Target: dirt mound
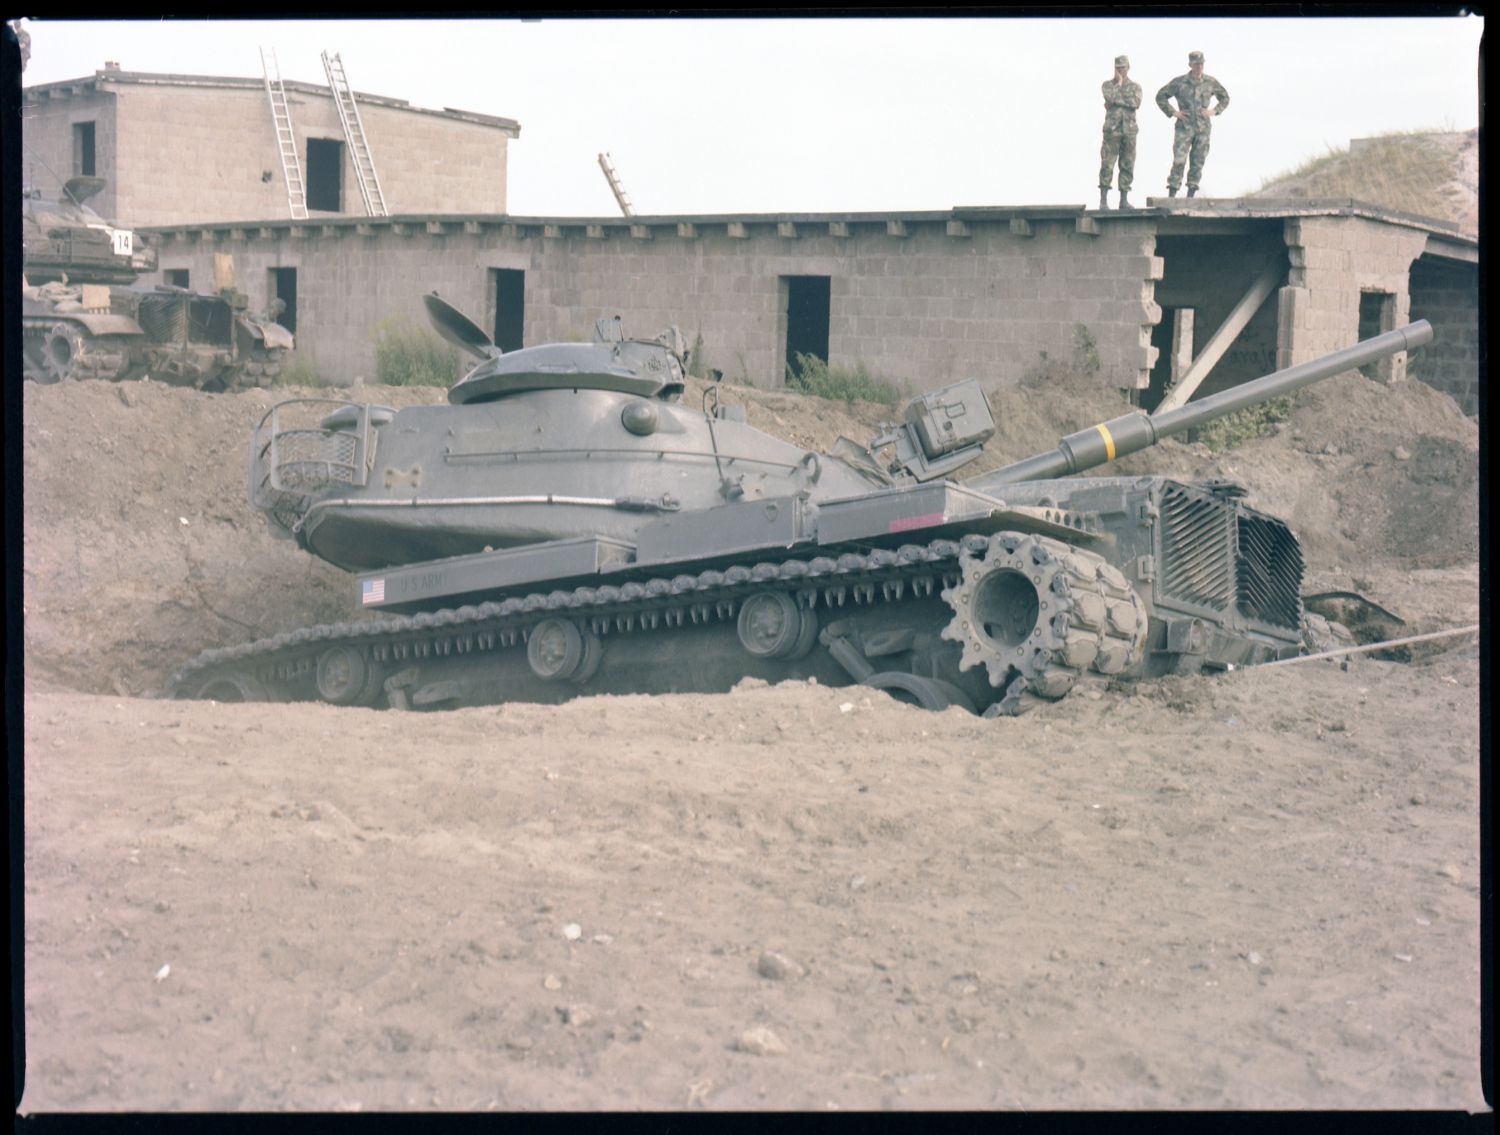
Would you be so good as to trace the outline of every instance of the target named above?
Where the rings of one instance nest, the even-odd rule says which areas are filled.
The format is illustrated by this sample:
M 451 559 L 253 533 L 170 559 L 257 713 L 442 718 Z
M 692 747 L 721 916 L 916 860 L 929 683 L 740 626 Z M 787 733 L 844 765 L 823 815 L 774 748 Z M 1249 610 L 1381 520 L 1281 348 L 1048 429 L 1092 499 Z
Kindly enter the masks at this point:
M 1469 131 L 1387 135 L 1351 141 L 1349 149 L 1333 151 L 1263 185 L 1250 197 L 1348 197 L 1418 215 L 1452 221 L 1466 233 L 1478 234 L 1478 128 Z
M 215 396 L 153 383 L 76 382 L 53 386 L 25 385 L 23 405 L 25 639 L 30 679 L 94 693 L 140 694 L 158 691 L 177 664 L 200 651 L 351 616 L 351 577 L 270 536 L 264 519 L 247 501 L 247 438 L 275 401 L 322 392 L 284 389 Z M 1353 373 L 1306 391 L 1280 433 L 1215 457 L 1202 447 L 1171 442 L 1116 464 L 1115 473 L 1164 472 L 1185 478 L 1226 477 L 1247 485 L 1257 506 L 1288 519 L 1304 540 L 1312 567 L 1328 572 L 1449 567 L 1477 558 L 1477 428 L 1447 397 L 1413 381 L 1384 387 Z M 1127 410 L 1119 395 L 1091 380 L 1061 375 L 1043 385 L 990 390 L 998 433 L 971 473 L 1047 448 L 1056 438 Z M 784 392 L 725 387 L 724 399 L 745 404 L 749 423 L 812 449 L 827 450 L 841 433 L 864 442 L 891 411 L 882 405 L 833 403 Z M 362 387 L 345 392 L 350 399 L 399 406 L 443 401 L 444 392 L 430 388 Z M 695 382 L 685 395 L 690 405 L 700 403 L 703 385 Z

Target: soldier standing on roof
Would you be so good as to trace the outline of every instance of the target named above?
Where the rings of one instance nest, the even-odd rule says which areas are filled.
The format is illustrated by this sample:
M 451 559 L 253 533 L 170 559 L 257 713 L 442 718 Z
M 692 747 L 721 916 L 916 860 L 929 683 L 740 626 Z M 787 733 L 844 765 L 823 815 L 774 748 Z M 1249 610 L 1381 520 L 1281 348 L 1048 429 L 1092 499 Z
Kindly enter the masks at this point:
M 1119 209 L 1131 208 L 1127 195 L 1133 183 L 1137 130 L 1136 111 L 1142 100 L 1142 88 L 1128 78 L 1129 60 L 1126 55 L 1114 57 L 1114 77 L 1101 85 L 1106 114 L 1104 119 L 1099 182 L 1101 211 L 1108 208 L 1108 194 L 1117 160 L 1119 169 L 1118 184 L 1120 194 Z
M 1216 79 L 1203 73 L 1204 55 L 1200 50 L 1188 53 L 1189 71 L 1164 85 L 1156 96 L 1157 106 L 1170 118 L 1174 118 L 1173 162 L 1168 179 L 1168 194 L 1174 198 L 1182 181 L 1184 164 L 1187 164 L 1187 197 L 1195 197 L 1210 147 L 1212 118 L 1223 112 L 1229 104 L 1229 93 Z M 1175 111 L 1170 104 L 1173 98 L 1178 102 Z

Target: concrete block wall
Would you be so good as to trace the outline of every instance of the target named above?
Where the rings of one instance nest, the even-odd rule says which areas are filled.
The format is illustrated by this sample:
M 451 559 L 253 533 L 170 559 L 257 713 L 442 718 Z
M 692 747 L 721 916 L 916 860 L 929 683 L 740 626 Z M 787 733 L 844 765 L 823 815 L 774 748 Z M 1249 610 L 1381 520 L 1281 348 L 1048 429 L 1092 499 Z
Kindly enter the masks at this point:
M 1407 374 L 1451 395 L 1466 415 L 1477 415 L 1479 396 L 1479 327 L 1477 266 L 1423 257 L 1413 264 L 1410 279 L 1410 318 L 1428 320 L 1434 328 L 1433 342 L 1411 353 Z
M 188 91 L 176 86 L 121 84 L 113 93 L 121 145 L 111 182 L 118 180 L 119 219 L 141 226 L 189 221 L 206 217 L 260 219 L 288 217 L 289 213 L 273 123 L 263 88 L 205 88 Z
M 1290 217 L 1284 221 L 1284 235 L 1289 261 L 1288 284 L 1278 294 L 1279 367 L 1294 365 L 1353 344 L 1359 339 L 1360 292 L 1381 292 L 1393 296 L 1394 327 L 1409 323 L 1409 277 L 1412 264 L 1426 247 L 1425 232 L 1354 216 Z M 1392 382 L 1405 378 L 1405 353 L 1393 357 L 1384 371 Z
M 1149 327 L 1160 315 L 1151 294 L 1162 268 L 1150 223 L 1123 221 L 1101 225 L 1097 236 L 1077 232 L 1072 222 L 1037 222 L 1030 236 L 1013 235 L 1006 224 L 968 225 L 968 237 L 949 237 L 943 222 L 910 223 L 905 237 L 890 236 L 884 224 L 847 224 L 848 236 L 832 236 L 826 222 L 785 230 L 773 223 L 689 223 L 686 237 L 675 226 L 435 219 L 431 221 L 236 228 L 209 239 L 192 230 L 167 235 L 159 267 L 188 269 L 194 286 L 212 279 L 213 252 L 233 252 L 239 285 L 258 309 L 268 300 L 267 269 L 297 268 L 299 350 L 332 382 L 374 377 L 374 329 L 385 318 L 427 325 L 420 297 L 434 288 L 491 333 L 494 319 L 493 267 L 525 271 L 525 343 L 590 339 L 596 319 L 619 314 L 628 335 L 648 337 L 675 323 L 690 343 L 701 334 L 704 361 L 733 379 L 765 386 L 782 382 L 786 338 L 785 275 L 830 277 L 829 361 L 909 381 L 917 391 L 972 377 L 1001 386 L 1016 383 L 1046 357 L 1066 363 L 1073 357 L 1076 325 L 1087 327 L 1100 360 L 1100 381 L 1127 388 L 1144 382 L 1149 372 Z

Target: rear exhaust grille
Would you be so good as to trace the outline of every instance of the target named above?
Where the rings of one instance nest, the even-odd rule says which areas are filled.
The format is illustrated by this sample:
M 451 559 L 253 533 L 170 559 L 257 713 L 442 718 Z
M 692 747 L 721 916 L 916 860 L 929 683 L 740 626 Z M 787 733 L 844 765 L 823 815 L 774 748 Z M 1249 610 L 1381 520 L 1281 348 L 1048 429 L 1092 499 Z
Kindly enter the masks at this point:
M 1246 617 L 1293 630 L 1300 629 L 1302 613 L 1301 591 L 1304 568 L 1304 560 L 1296 539 L 1285 524 L 1272 518 L 1256 514 L 1242 513 L 1238 519 L 1238 554 L 1236 562 L 1238 611 Z
M 1222 611 L 1228 609 L 1233 593 L 1233 575 L 1230 555 L 1232 534 L 1230 510 L 1223 501 L 1169 482 L 1163 489 L 1160 508 L 1161 560 L 1160 589 L 1163 596 Z

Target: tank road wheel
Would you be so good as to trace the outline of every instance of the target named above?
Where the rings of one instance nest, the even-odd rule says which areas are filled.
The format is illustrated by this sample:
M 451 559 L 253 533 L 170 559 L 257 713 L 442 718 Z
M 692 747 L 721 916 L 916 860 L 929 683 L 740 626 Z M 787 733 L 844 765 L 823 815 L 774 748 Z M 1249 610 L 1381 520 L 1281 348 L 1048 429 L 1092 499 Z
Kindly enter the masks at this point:
M 265 686 L 251 674 L 230 671 L 209 677 L 196 685 L 187 696 L 196 700 L 209 700 L 227 703 L 264 702 L 273 700 Z
M 860 684 L 885 692 L 902 703 L 915 705 L 925 710 L 938 711 L 957 706 L 972 714 L 976 712 L 973 703 L 960 689 L 944 681 L 900 671 L 888 671 L 874 674 L 863 680 Z
M 1143 605 L 1121 572 L 1097 555 L 1045 537 L 999 532 L 979 551 L 964 550 L 959 558 L 960 582 L 942 593 L 955 614 L 941 636 L 962 646 L 961 671 L 984 665 L 991 685 L 1004 692 L 986 715 L 1011 715 L 1022 712 L 1037 699 L 1052 701 L 1064 696 L 1086 671 L 1114 675 L 1141 661 L 1148 626 Z
M 809 653 L 817 638 L 817 618 L 810 609 L 799 607 L 791 594 L 780 591 L 766 591 L 749 596 L 741 605 L 737 623 L 737 632 L 742 645 L 752 656 L 767 659 L 798 659 Z
M 47 334 L 42 349 L 42 360 L 46 383 L 54 383 L 73 377 L 81 377 L 78 371 L 87 352 L 84 333 L 76 324 L 60 322 L 53 326 Z
M 384 673 L 379 664 L 365 658 L 357 647 L 346 644 L 331 646 L 318 657 L 315 672 L 316 685 L 320 697 L 331 705 L 372 707 L 383 689 Z
M 565 619 L 548 618 L 535 625 L 527 635 L 527 660 L 533 672 L 543 680 L 566 680 L 581 684 L 589 679 L 597 669 L 602 657 L 602 645 L 596 635 Z

